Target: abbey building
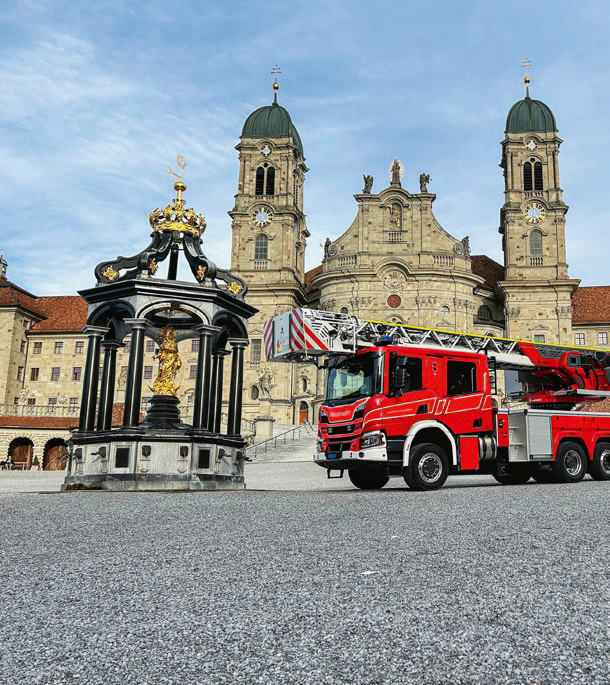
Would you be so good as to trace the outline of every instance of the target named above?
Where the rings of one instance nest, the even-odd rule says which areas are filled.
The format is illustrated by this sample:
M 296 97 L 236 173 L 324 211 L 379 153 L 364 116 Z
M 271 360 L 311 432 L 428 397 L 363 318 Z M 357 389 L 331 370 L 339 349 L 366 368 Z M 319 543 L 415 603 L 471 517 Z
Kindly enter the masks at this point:
M 432 207 L 436 197 L 428 188 L 430 177 L 422 173 L 415 191 L 403 183 L 401 162 L 393 160 L 388 184 L 374 189 L 374 178 L 365 174 L 363 190 L 354 196 L 356 217 L 342 235 L 333 242 L 327 238 L 322 265 L 303 273 L 303 255 L 308 235 L 303 208 L 303 184 L 306 170 L 303 144 L 288 112 L 277 101 L 252 113 L 244 124 L 240 145 L 240 171 L 236 205 L 233 211 L 233 269 L 249 281 L 252 302 L 259 310 L 250 328 L 252 343 L 243 407 L 250 417 L 267 413 L 283 424 L 314 421 L 323 390 L 321 377 L 313 366 L 266 364 L 261 340 L 264 320 L 297 306 L 339 311 L 362 318 L 556 343 L 606 347 L 610 320 L 606 286 L 578 288 L 580 280 L 569 278 L 564 227 L 568 206 L 564 203 L 559 171 L 559 138 L 555 117 L 547 105 L 530 97 L 527 76 L 525 98 L 512 105 L 507 117 L 501 155 L 505 198 L 500 214 L 500 232 L 505 264 L 499 264 L 485 255 L 471 254 L 470 237 L 444 229 L 435 217 Z
M 499 234 L 504 256 L 503 264 L 471 251 L 476 248 L 458 227 L 442 227 L 434 215 L 430 176 L 422 173 L 418 179 L 406 180 L 399 160 L 393 160 L 387 181 L 364 174 L 362 191 L 354 195 L 354 220 L 336 240 L 327 239 L 322 264 L 305 272 L 305 254 L 308 241 L 305 146 L 287 110 L 278 103 L 276 83 L 273 102 L 248 115 L 239 138 L 235 204 L 229 211 L 232 221 L 232 271 L 248 283 L 247 302 L 259 310 L 249 321 L 250 346 L 246 351 L 243 394 L 245 423 L 258 417 L 273 417 L 277 426 L 315 420 L 323 394 L 323 375 L 312 365 L 276 364 L 265 361 L 262 326 L 268 318 L 300 306 L 344 312 L 363 318 L 580 346 L 610 348 L 610 286 L 579 287 L 579 280 L 570 277 L 565 232 L 567 211 L 560 182 L 559 152 L 561 144 L 555 117 L 546 103 L 530 98 L 528 78 L 525 96 L 509 109 L 502 141 L 498 185 L 504 184 L 504 202 L 499 212 Z M 37 460 L 44 469 L 57 465 L 66 441 L 78 419 L 88 340 L 83 331 L 87 316 L 87 304 L 77 295 L 38 297 L 8 279 L 6 261 L 0 257 L 0 459 L 10 451 L 26 466 Z M 194 408 L 198 339 L 180 341 L 183 377 L 179 394 L 182 416 L 188 422 Z M 142 409 L 146 409 L 156 368 L 156 342 L 147 338 L 143 351 Z M 115 409 L 124 401 L 130 342 L 128 337 L 116 353 Z

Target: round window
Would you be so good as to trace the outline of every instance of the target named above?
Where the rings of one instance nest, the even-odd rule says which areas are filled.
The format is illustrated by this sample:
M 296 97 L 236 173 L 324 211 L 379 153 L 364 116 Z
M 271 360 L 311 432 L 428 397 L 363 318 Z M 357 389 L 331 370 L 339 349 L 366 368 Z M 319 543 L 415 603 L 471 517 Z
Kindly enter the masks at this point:
M 342 314 L 347 314 L 349 313 L 349 309 L 346 307 L 341 307 L 340 312 Z
M 390 295 L 387 299 L 387 305 L 391 308 L 398 308 L 401 304 L 401 299 L 399 295 L 393 294 L 394 295 Z
M 260 393 L 259 388 L 256 386 L 252 386 L 250 393 L 250 396 L 252 400 L 258 400 Z
M 450 307 L 446 305 L 442 305 L 444 306 L 441 306 L 440 311 L 441 315 L 445 317 L 449 315 L 451 311 Z

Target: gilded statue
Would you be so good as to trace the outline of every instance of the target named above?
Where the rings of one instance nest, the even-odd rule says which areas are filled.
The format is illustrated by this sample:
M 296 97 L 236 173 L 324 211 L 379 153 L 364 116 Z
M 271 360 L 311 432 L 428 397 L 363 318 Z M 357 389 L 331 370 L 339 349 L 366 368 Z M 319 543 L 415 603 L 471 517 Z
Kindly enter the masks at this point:
M 152 387 L 152 390 L 155 395 L 175 396 L 180 386 L 174 384 L 177 374 L 182 365 L 178 352 L 176 337 L 176 331 L 171 327 L 164 327 L 161 332 L 161 339 L 159 352 L 153 357 L 159 360 L 159 371 Z

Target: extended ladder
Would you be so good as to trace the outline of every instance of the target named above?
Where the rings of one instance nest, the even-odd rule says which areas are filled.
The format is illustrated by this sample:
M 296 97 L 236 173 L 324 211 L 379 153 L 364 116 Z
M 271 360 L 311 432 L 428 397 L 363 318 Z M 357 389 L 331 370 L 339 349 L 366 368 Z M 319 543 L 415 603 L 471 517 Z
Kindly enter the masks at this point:
M 503 338 L 392 323 L 360 319 L 344 314 L 301 308 L 277 316 L 266 322 L 264 332 L 266 352 L 268 361 L 315 362 L 318 358 L 353 353 L 360 349 L 378 345 L 382 342 L 398 345 L 460 350 L 484 354 L 494 359 L 499 369 L 531 369 L 534 365 L 522 348 L 521 341 Z

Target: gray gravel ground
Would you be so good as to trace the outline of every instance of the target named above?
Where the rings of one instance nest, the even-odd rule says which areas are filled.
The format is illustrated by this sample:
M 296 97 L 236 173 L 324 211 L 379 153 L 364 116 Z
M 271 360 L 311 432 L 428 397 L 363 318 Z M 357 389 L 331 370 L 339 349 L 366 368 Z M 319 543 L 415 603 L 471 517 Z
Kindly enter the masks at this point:
M 200 684 L 233 683 L 307 684 L 554 685 L 608 685 L 607 541 L 608 484 L 586 480 L 577 485 L 491 486 L 488 480 L 450 480 L 452 486 L 433 493 L 414 493 L 393 481 L 393 487 L 373 493 L 346 488 L 346 480 L 320 485 L 317 474 L 312 490 L 166 494 L 134 493 L 7 494 L 0 496 L 0 577 L 0 683 Z

